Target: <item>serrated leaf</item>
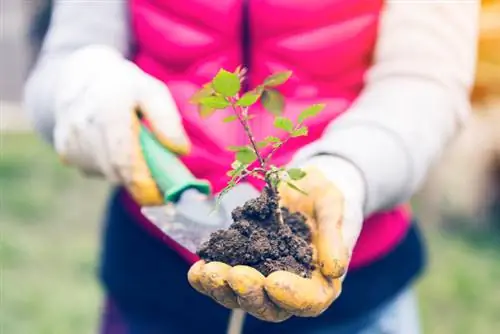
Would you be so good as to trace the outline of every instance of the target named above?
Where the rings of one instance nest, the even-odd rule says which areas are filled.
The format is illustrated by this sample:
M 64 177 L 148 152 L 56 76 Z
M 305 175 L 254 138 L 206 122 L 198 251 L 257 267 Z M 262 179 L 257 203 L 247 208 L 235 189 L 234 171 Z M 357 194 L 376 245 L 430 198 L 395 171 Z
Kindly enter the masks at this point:
M 276 90 L 272 89 L 267 89 L 263 91 L 261 98 L 261 102 L 264 108 L 272 114 L 278 116 L 282 114 L 284 109 L 285 104 L 285 100 L 282 94 Z
M 307 108 L 300 113 L 298 117 L 298 123 L 302 123 L 304 121 L 308 118 L 316 116 L 320 112 L 325 108 L 325 104 L 316 104 Z
M 205 105 L 200 105 L 199 108 L 199 115 L 203 118 L 207 118 L 211 116 L 211 115 L 215 113 L 216 109 L 213 108 Z
M 246 93 L 238 100 L 236 104 L 239 106 L 246 107 L 250 106 L 256 103 L 260 97 L 262 95 L 261 94 L 255 91 L 250 91 Z
M 269 143 L 268 141 L 264 140 L 262 141 L 256 142 L 256 146 L 259 148 L 261 148 L 266 147 Z
M 254 91 L 258 94 L 262 95 L 266 88 L 264 85 L 257 85 L 259 86 L 255 87 L 253 91 Z
M 271 143 L 280 143 L 281 141 L 281 139 L 277 137 L 272 136 L 268 136 L 264 139 L 268 142 Z
M 292 131 L 291 136 L 293 137 L 306 136 L 308 133 L 308 128 L 304 126 L 301 127 L 296 129 Z
M 247 150 L 251 150 L 251 148 L 247 146 L 229 146 L 226 148 L 230 151 L 237 152 Z
M 275 87 L 280 85 L 284 83 L 291 77 L 292 73 L 291 71 L 286 71 L 284 72 L 280 72 L 273 74 L 269 76 L 265 79 L 263 84 L 268 87 Z
M 202 99 L 213 95 L 215 92 L 210 82 L 209 84 L 205 84 L 202 88 L 193 94 L 190 100 L 190 102 L 195 104 L 199 104 Z
M 302 170 L 298 168 L 292 168 L 287 170 L 287 173 L 290 178 L 295 181 L 299 180 L 305 177 L 306 175 L 306 173 Z
M 228 123 L 234 121 L 238 119 L 236 115 L 230 115 L 226 117 L 223 120 L 224 123 Z
M 240 91 L 241 87 L 240 79 L 237 74 L 221 69 L 217 74 L 212 81 L 212 85 L 214 89 L 217 93 L 221 94 L 226 97 L 230 97 L 236 95 Z
M 272 136 L 268 136 L 261 141 L 256 143 L 257 147 L 260 148 L 266 147 L 267 145 L 274 144 L 281 144 L 281 140 L 277 137 Z
M 236 159 L 242 163 L 243 164 L 250 164 L 254 162 L 257 158 L 257 156 L 255 152 L 251 149 L 249 147 L 245 147 L 245 149 L 241 150 L 236 153 Z
M 301 189 L 293 183 L 288 181 L 286 181 L 286 184 L 291 188 L 305 195 L 308 195 L 305 191 Z
M 222 109 L 226 108 L 231 105 L 230 104 L 223 96 L 211 96 L 207 97 L 201 98 L 199 103 L 204 106 L 216 109 Z
M 235 160 L 231 165 L 232 168 L 235 169 L 236 169 L 243 165 L 240 161 Z
M 227 173 L 227 175 L 233 177 L 237 177 L 242 174 L 243 171 L 245 171 L 246 165 L 242 164 L 239 162 L 238 161 L 239 165 L 235 167 Z
M 281 129 L 289 133 L 291 133 L 293 130 L 293 122 L 289 119 L 288 118 L 279 116 L 275 118 L 274 125 L 276 128 Z

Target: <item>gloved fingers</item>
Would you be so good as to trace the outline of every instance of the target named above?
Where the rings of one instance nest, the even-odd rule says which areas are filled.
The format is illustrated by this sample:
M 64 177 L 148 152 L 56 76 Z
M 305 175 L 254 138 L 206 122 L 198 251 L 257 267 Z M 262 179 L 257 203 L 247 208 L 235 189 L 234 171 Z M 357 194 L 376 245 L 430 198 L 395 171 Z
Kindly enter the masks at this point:
M 347 228 L 353 231 L 360 228 L 360 224 L 354 224 L 357 226 L 344 226 L 344 211 L 345 201 L 343 195 L 334 184 L 327 180 L 321 171 L 313 167 L 303 168 L 307 175 L 296 183 L 298 187 L 304 190 L 308 195 L 303 194 L 290 188 L 284 183 L 280 189 L 280 194 L 282 198 L 282 203 L 292 211 L 298 211 L 304 214 L 308 219 L 308 223 L 311 227 L 312 237 L 312 243 L 316 246 L 317 252 L 317 263 L 324 276 L 331 278 L 339 278 L 343 276 L 347 269 L 350 257 L 351 250 L 346 243 L 346 239 L 352 240 L 353 246 L 359 233 L 345 233 Z
M 341 277 L 346 273 L 350 257 L 350 252 L 346 244 L 344 237 L 344 199 L 342 195 L 336 188 L 332 187 L 323 193 L 323 196 L 317 198 L 315 205 L 315 209 L 316 231 L 314 243 L 317 250 L 317 263 L 324 276 L 335 279 Z
M 143 154 L 139 139 L 140 126 L 140 122 L 132 109 L 131 121 L 132 131 L 132 135 L 135 139 L 131 141 L 131 151 L 126 158 L 128 161 L 123 164 L 129 168 L 122 168 L 118 169 L 122 175 L 122 181 L 136 202 L 140 203 L 142 205 L 159 205 L 164 203 L 162 195 L 150 171 Z
M 264 285 L 265 277 L 255 269 L 248 266 L 236 266 L 229 270 L 228 283 L 236 295 L 239 304 L 242 309 L 253 316 L 261 320 L 272 322 L 281 322 L 291 317 L 291 314 L 280 308 L 271 301 L 264 291 Z
M 202 294 L 207 295 L 207 293 L 203 287 L 201 283 L 202 276 L 203 272 L 203 268 L 205 264 L 205 261 L 201 260 L 199 260 L 191 266 L 188 272 L 188 281 L 193 288 L 197 291 Z
M 183 126 L 177 105 L 168 89 L 163 83 L 156 79 L 151 77 L 141 77 L 141 84 L 139 87 L 139 97 L 137 109 L 147 121 L 150 129 L 158 140 L 161 143 L 167 148 L 174 153 L 182 155 L 188 154 L 191 148 L 191 144 Z
M 141 125 L 145 123 L 149 131 L 151 131 L 156 140 L 163 145 L 167 149 L 177 154 L 187 154 L 190 149 L 190 143 L 184 129 L 175 103 L 172 96 L 166 86 L 158 80 L 143 73 L 139 69 L 134 69 L 136 80 L 136 102 L 131 111 L 132 127 L 133 138 L 138 138 L 133 141 L 130 167 L 128 171 L 130 177 L 125 177 L 126 185 L 136 201 L 144 205 L 158 205 L 163 203 L 163 197 L 160 190 L 159 190 L 143 156 L 143 152 L 138 139 Z
M 203 261 L 199 261 L 190 268 L 188 275 L 188 279 L 192 287 L 198 291 L 210 297 L 223 306 L 230 309 L 238 308 L 239 306 L 236 295 L 228 284 L 227 279 L 231 267 L 229 265 L 219 262 L 204 263 Z
M 282 271 L 278 271 L 269 275 L 265 280 L 265 290 L 270 299 L 277 305 L 293 315 L 301 317 L 314 317 L 319 315 L 325 311 L 339 295 L 341 291 L 341 282 L 338 280 L 328 280 L 318 271 L 313 272 L 312 278 L 303 278 L 290 272 Z

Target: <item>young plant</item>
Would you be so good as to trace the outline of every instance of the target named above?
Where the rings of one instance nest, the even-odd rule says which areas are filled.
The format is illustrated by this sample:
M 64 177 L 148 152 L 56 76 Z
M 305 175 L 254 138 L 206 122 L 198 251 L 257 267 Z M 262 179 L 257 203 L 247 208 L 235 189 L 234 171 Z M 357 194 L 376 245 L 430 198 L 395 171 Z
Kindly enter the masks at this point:
M 208 117 L 219 110 L 230 109 L 232 114 L 224 118 L 224 122 L 239 122 L 247 135 L 249 143 L 243 146 L 229 146 L 228 150 L 235 152 L 235 159 L 228 174 L 231 178 L 227 186 L 220 192 L 218 200 L 237 184 L 248 176 L 264 179 L 273 196 L 278 196 L 278 186 L 283 182 L 297 191 L 304 193 L 294 182 L 303 178 L 306 174 L 303 170 L 296 168 L 285 169 L 285 167 L 272 165 L 270 162 L 272 155 L 292 138 L 308 135 L 308 128 L 303 124 L 306 119 L 316 116 L 324 108 L 324 104 L 315 104 L 302 111 L 295 121 L 282 115 L 285 107 L 285 99 L 276 88 L 286 82 L 293 73 L 289 71 L 276 73 L 266 78 L 263 83 L 251 90 L 242 93 L 243 84 L 245 80 L 246 69 L 238 67 L 233 73 L 222 69 L 218 72 L 211 82 L 204 85 L 192 98 L 192 102 L 199 106 L 199 112 L 202 117 Z M 248 121 L 254 116 L 249 113 L 249 109 L 259 101 L 265 109 L 274 115 L 274 127 L 286 132 L 287 136 L 283 139 L 273 136 L 269 136 L 257 142 Z M 277 209 L 277 222 L 283 223 L 281 215 Z M 261 154 L 263 151 L 269 152 L 265 155 Z

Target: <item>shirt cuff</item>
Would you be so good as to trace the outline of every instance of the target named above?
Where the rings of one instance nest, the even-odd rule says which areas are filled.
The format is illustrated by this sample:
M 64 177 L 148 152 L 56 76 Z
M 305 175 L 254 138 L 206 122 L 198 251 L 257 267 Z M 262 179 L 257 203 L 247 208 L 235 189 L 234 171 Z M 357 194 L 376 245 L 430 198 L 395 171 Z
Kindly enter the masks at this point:
M 323 154 L 319 155 L 315 155 L 305 158 L 305 156 L 298 157 L 291 163 L 294 165 L 300 167 L 313 166 L 323 173 L 328 180 L 338 188 L 343 195 L 346 202 L 350 203 L 350 205 L 354 205 L 358 208 L 356 211 L 360 210 L 366 205 L 366 183 L 360 170 L 351 162 L 341 157 L 328 154 Z
M 322 139 L 306 146 L 297 152 L 294 161 L 300 165 L 318 162 L 325 173 L 341 190 L 359 198 L 363 198 L 364 212 L 365 217 L 377 211 L 391 208 L 407 197 L 412 180 L 412 170 L 411 157 L 407 156 L 407 151 L 401 141 L 396 134 L 378 124 L 373 124 L 369 122 L 351 122 L 329 133 L 328 140 Z

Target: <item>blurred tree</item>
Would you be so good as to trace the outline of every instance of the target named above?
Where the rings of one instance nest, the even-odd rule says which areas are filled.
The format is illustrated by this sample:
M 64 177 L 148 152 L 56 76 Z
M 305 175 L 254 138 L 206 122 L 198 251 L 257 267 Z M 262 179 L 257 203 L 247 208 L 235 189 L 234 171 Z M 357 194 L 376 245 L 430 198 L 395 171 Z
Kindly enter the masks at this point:
M 482 0 L 482 7 L 480 23 L 480 34 L 478 44 L 478 57 L 475 87 L 472 93 L 472 100 L 478 112 L 482 113 L 486 120 L 491 122 L 492 132 L 492 152 L 493 156 L 489 167 L 486 172 L 490 177 L 491 194 L 495 197 L 492 200 L 491 220 L 496 226 L 500 227 L 500 0 Z M 482 108 L 482 104 L 489 104 L 489 108 Z
M 474 102 L 478 102 L 493 97 L 500 98 L 500 7 L 500 0 L 482 0 L 483 5 L 481 13 L 480 26 L 480 33 L 478 45 L 478 57 L 476 81 L 472 97 Z

